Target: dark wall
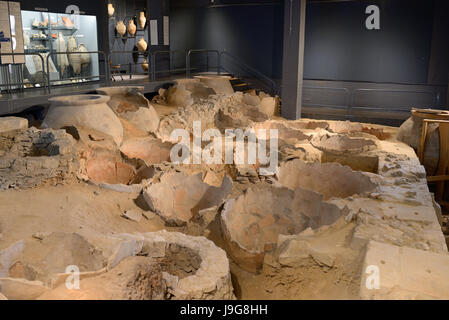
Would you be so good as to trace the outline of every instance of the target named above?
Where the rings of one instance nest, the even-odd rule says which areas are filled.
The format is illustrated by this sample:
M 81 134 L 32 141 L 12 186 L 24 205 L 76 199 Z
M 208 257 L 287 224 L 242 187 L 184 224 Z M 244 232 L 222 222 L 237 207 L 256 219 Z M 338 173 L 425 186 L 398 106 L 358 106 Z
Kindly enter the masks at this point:
M 449 54 L 448 45 L 441 45 L 448 37 L 448 0 L 360 0 L 358 1 L 308 1 L 307 8 L 305 47 L 304 78 L 346 81 L 358 81 L 411 84 L 447 84 L 448 64 L 446 58 Z M 193 6 L 194 0 L 189 7 L 186 1 L 174 0 L 171 10 L 171 49 L 204 48 L 226 50 L 240 57 L 246 62 L 268 76 L 280 78 L 282 66 L 283 22 L 283 0 L 276 4 L 220 6 L 208 7 L 204 4 Z M 366 30 L 365 25 L 366 15 L 365 10 L 369 4 L 377 4 L 380 8 L 381 30 Z M 435 21 L 436 13 L 440 16 L 439 22 Z M 178 2 L 183 2 L 183 6 L 175 6 Z
M 226 50 L 266 75 L 275 78 L 280 78 L 282 70 L 283 8 L 280 3 L 263 3 L 265 4 L 219 6 L 215 7 L 171 7 L 171 39 L 170 43 L 171 49 L 183 50 L 194 49 L 211 49 Z
M 314 2 L 309 3 L 307 8 L 306 29 L 305 62 L 304 78 L 311 79 L 407 83 L 425 84 L 427 81 L 433 26 L 434 1 L 412 0 L 374 0 L 368 1 L 333 2 L 332 3 Z M 365 8 L 372 4 L 378 5 L 380 9 L 380 30 L 367 30 L 365 26 L 366 17 Z

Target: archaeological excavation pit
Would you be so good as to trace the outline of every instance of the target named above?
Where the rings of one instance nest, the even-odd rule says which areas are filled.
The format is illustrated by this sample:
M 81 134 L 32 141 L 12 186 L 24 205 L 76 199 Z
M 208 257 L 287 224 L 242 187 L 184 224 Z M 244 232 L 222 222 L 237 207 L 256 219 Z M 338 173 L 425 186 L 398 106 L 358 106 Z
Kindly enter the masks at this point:
M 376 190 L 376 184 L 372 182 L 369 176 L 359 171 L 354 171 L 349 167 L 334 162 L 330 163 L 308 163 L 297 159 L 283 163 L 280 167 L 278 173 L 278 178 L 281 185 L 293 190 L 300 188 L 311 190 L 321 194 L 325 200 L 332 198 L 346 198 L 357 195 L 369 194 Z
M 449 141 L 447 20 L 449 3 L 443 0 L 375 1 L 251 1 L 118 0 L 110 1 L 45 1 L 45 9 L 35 1 L 0 1 L 0 301 L 6 300 L 187 300 L 178 307 L 171 301 L 164 302 L 162 312 L 167 319 L 217 318 L 246 316 L 244 307 L 267 306 L 269 318 L 281 318 L 268 300 L 374 300 L 449 299 Z M 215 302 L 213 310 L 207 303 L 189 300 L 242 300 L 246 303 Z M 143 310 L 146 316 L 160 310 L 157 304 Z
M 332 204 L 324 202 L 320 194 L 296 187 L 294 191 L 286 188 L 276 188 L 270 187 L 259 190 L 255 189 L 248 189 L 246 193 L 235 199 L 228 200 L 224 205 L 221 215 L 221 225 L 228 252 L 236 263 L 246 270 L 253 272 L 260 271 L 263 265 L 263 260 L 266 252 L 270 252 L 276 248 L 279 235 L 291 235 L 298 234 L 309 228 L 316 229 L 322 226 L 331 224 L 344 214 L 343 210 Z

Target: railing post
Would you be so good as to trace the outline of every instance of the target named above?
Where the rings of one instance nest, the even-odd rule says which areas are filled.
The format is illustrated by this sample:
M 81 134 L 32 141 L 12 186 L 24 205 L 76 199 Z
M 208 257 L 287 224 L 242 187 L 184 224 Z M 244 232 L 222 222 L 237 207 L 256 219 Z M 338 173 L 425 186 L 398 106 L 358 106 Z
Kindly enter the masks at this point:
M 48 91 L 50 95 L 51 92 L 51 83 L 49 71 L 50 70 L 49 63 L 49 59 L 53 53 L 51 51 L 47 56 L 46 61 L 47 63 L 46 67 L 47 65 L 47 69 L 48 85 Z M 43 71 L 45 68 L 45 64 L 43 67 Z M 42 72 L 45 73 L 45 71 Z M 45 76 L 44 77 L 45 79 Z
M 190 56 L 191 50 L 189 50 L 186 56 L 186 78 L 190 78 Z
M 110 53 L 103 52 L 104 57 L 105 61 L 105 85 L 108 86 L 110 85 L 111 76 L 110 69 L 109 57 Z
M 43 73 L 42 83 L 44 88 L 44 94 L 47 94 L 47 88 L 46 75 L 45 70 L 44 72 L 45 66 L 44 59 L 40 53 L 35 53 L 40 57 L 41 61 L 41 62 Z
M 148 67 L 148 78 L 150 82 L 152 79 L 152 69 L 153 65 L 152 64 L 151 53 L 152 52 L 148 51 L 144 61 L 147 61 Z M 141 64 L 141 66 L 143 70 L 143 66 Z
M 155 81 L 156 79 L 156 62 L 155 62 L 156 60 L 155 55 L 156 57 L 156 52 L 153 52 L 151 56 L 151 61 L 152 67 L 151 65 L 152 69 L 152 80 Z

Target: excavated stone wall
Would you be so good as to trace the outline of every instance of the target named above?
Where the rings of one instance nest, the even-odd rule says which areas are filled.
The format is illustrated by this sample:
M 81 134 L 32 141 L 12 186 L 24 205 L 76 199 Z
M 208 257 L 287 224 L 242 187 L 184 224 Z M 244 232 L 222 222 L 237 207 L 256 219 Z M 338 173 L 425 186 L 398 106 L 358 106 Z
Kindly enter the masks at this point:
M 36 187 L 45 184 L 59 184 L 74 178 L 78 165 L 74 140 L 63 130 L 54 130 L 50 129 L 38 130 L 34 128 L 30 128 L 22 131 L 11 131 L 0 133 L 0 189 L 17 188 L 27 188 Z

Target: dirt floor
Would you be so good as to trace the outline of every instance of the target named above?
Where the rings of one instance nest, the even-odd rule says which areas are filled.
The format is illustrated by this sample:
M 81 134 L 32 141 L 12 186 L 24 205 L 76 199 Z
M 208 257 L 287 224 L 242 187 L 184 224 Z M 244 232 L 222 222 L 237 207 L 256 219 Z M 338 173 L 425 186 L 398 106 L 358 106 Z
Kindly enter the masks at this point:
M 436 260 L 431 270 L 438 270 L 440 259 L 448 259 L 446 245 L 427 185 L 425 169 L 420 166 L 413 149 L 396 139 L 397 128 L 349 122 L 307 120 L 277 121 L 278 100 L 263 93 L 238 93 L 231 95 L 210 95 L 210 88 L 193 81 L 161 92 L 151 104 L 133 88 L 119 88 L 108 103 L 97 107 L 118 121 L 98 123 L 71 123 L 48 128 L 45 120 L 40 131 L 14 118 L 7 120 L 12 129 L 0 136 L 0 292 L 10 299 L 92 298 L 102 299 L 371 299 L 365 280 L 364 265 L 385 264 L 384 252 L 403 247 Z M 280 140 L 268 147 L 277 153 L 277 175 L 261 175 L 262 164 L 178 164 L 169 162 L 169 154 L 173 149 L 171 134 L 178 128 L 194 136 L 196 120 L 202 120 L 202 129 L 248 128 L 278 131 Z M 433 288 L 416 290 L 425 296 L 445 297 L 447 291 L 443 281 L 437 277 L 429 279 L 421 272 L 419 281 Z M 71 294 L 63 286 L 68 266 L 79 266 L 84 289 Z M 396 271 L 399 282 L 390 282 L 376 298 L 409 297 L 409 283 L 399 290 L 401 273 Z M 442 231 L 449 240 L 449 220 L 443 209 Z M 90 107 L 75 111 L 89 119 Z M 171 100 L 182 102 L 180 108 L 172 106 Z M 108 132 L 112 125 L 118 131 Z M 232 152 L 240 149 L 232 144 Z
M 0 249 L 7 247 L 18 240 L 25 239 L 36 233 L 64 232 L 69 233 L 73 232 L 90 235 L 98 233 L 107 234 L 111 233 L 142 232 L 149 232 L 167 229 L 159 217 L 150 212 L 146 212 L 138 206 L 137 195 L 116 192 L 80 182 L 76 184 L 51 187 L 43 187 L 35 189 L 17 190 L 11 190 L 0 192 Z M 126 210 L 135 210 L 145 214 L 146 218 L 141 219 L 139 223 L 125 218 L 120 215 Z
M 0 193 L 0 249 L 6 248 L 17 241 L 53 232 L 76 233 L 90 237 L 98 233 L 116 233 L 149 232 L 165 229 L 173 231 L 180 231 L 195 235 L 197 229 L 188 227 L 180 228 L 172 228 L 165 226 L 162 220 L 153 213 L 142 209 L 136 195 L 114 192 L 81 182 L 76 184 L 23 190 L 11 190 Z M 323 267 L 313 264 L 299 268 L 275 268 L 266 266 L 259 275 L 244 271 L 235 264 L 231 262 L 231 271 L 236 297 L 242 299 L 356 299 L 358 291 L 357 267 L 360 263 L 356 252 L 342 247 L 355 226 L 348 223 L 337 232 L 332 233 L 330 238 L 322 238 L 323 242 L 332 243 L 336 248 L 341 247 L 340 258 L 343 263 L 331 268 Z M 224 247 L 218 223 L 216 221 L 209 226 L 210 233 L 208 238 L 220 247 Z M 127 219 L 121 216 L 125 210 L 134 210 L 142 213 L 146 216 L 138 223 Z M 30 247 L 28 257 L 33 261 Z M 37 240 L 34 249 L 39 246 Z

